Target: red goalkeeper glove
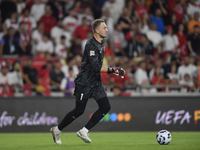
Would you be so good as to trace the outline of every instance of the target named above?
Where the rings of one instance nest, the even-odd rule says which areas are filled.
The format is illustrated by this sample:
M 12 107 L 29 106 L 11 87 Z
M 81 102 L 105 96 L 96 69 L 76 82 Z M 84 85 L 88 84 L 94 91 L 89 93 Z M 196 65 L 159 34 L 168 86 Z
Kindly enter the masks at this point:
M 116 67 L 118 68 L 108 68 L 108 74 L 112 73 L 122 78 L 124 78 L 125 72 L 122 68 Z

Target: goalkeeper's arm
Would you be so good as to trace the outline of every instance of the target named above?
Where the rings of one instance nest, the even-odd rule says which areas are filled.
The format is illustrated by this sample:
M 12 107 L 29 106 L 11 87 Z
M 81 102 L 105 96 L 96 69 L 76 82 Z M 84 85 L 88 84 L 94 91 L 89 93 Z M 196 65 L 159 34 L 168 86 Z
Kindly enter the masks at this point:
M 103 66 L 102 65 L 101 72 L 104 73 L 108 73 L 108 74 L 112 73 L 122 78 L 124 78 L 125 72 L 122 68 L 116 67 L 118 68 L 107 68 Z

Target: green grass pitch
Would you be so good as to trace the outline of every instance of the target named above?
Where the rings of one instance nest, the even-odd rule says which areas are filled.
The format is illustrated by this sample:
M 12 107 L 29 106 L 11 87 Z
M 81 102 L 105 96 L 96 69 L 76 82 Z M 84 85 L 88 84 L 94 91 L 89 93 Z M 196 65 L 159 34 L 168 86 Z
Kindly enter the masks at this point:
M 61 135 L 62 142 L 61 146 L 55 144 L 50 133 L 0 133 L 0 150 L 200 150 L 200 132 L 171 132 L 172 136 L 172 142 L 168 145 L 159 145 L 156 140 L 156 136 L 157 132 L 90 132 L 90 138 L 92 139 L 92 143 L 88 144 L 84 143 L 81 139 L 76 136 L 76 133 L 71 133 L 63 132 Z

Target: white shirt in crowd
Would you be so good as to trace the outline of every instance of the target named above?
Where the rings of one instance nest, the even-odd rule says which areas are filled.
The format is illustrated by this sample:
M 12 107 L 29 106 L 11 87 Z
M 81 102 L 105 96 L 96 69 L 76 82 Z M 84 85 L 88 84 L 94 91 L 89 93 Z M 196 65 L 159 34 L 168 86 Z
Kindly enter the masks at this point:
M 31 16 L 33 16 L 36 21 L 40 21 L 38 20 L 44 15 L 45 11 L 45 4 L 41 3 L 39 4 L 33 4 L 32 8 L 31 6 L 31 11 L 30 12 Z
M 89 39 L 84 39 L 83 41 L 82 39 L 81 46 L 83 52 L 85 47 L 85 46 L 88 40 Z
M 72 36 L 70 32 L 66 31 L 63 30 L 62 32 L 62 36 L 63 35 L 66 37 L 65 44 L 66 47 L 71 47 L 71 42 Z
M 81 25 L 82 24 L 82 20 L 85 16 L 87 20 L 87 23 L 90 27 L 93 21 L 94 21 L 94 17 L 89 15 L 83 14 L 78 14 L 78 25 Z
M 11 85 L 12 81 L 12 77 L 11 79 L 12 75 L 11 77 L 9 73 L 8 73 L 4 76 L 0 71 L 0 84 L 6 84 Z
M 65 45 L 63 45 L 60 43 L 61 44 L 57 44 L 55 48 L 55 53 L 59 56 L 63 58 L 67 58 L 67 50 Z
M 41 40 L 42 42 L 42 35 L 44 35 L 37 30 L 39 29 L 35 29 L 32 33 L 32 54 L 35 55 L 36 55 L 36 48 L 39 43 Z M 38 43 L 38 44 L 35 44 L 34 39 L 37 39 Z
M 170 51 L 175 50 L 176 46 L 180 45 L 179 44 L 179 41 L 176 35 L 175 34 L 172 36 L 171 36 L 167 34 L 163 36 L 163 45 L 164 43 L 163 47 L 163 51 Z
M 190 15 L 192 16 L 190 17 L 194 17 L 194 13 L 197 12 L 200 14 L 200 8 L 196 6 L 191 4 L 190 2 L 187 7 L 187 14 Z M 199 20 L 200 22 L 200 18 L 199 16 Z
M 50 33 L 52 38 L 55 38 L 56 44 L 60 43 L 60 38 L 63 32 L 63 29 L 57 26 L 54 26 L 51 30 L 51 32 Z
M 146 70 L 141 69 L 143 68 L 138 68 L 135 73 L 135 79 L 137 84 L 142 84 L 145 80 L 149 81 L 148 78 Z
M 24 2 L 19 2 L 21 3 L 17 3 L 17 10 L 18 14 L 21 14 L 24 9 L 25 9 L 26 5 L 26 3 Z
M 46 52 L 46 51 L 52 54 L 53 52 L 53 48 L 54 48 L 53 44 L 50 40 L 46 42 L 42 41 L 38 42 L 40 43 L 36 46 L 36 51 L 41 52 Z
M 179 80 L 179 78 L 178 74 L 167 73 L 167 77 L 168 76 L 170 80 Z
M 30 22 L 31 24 L 31 29 L 37 28 L 36 27 L 37 25 L 35 19 L 34 18 L 30 16 L 25 18 L 26 17 L 20 16 L 18 20 L 18 23 L 21 23 L 22 21 L 26 22 Z M 28 27 L 26 27 L 27 29 L 28 31 Z
M 193 82 L 193 76 L 194 72 L 198 69 L 197 68 L 195 65 L 191 64 L 190 64 L 187 66 L 183 65 L 178 68 L 178 71 L 179 81 L 185 80 L 184 79 L 185 74 L 189 74 L 191 82 L 192 80 Z
M 15 29 L 16 31 L 18 29 L 18 25 L 19 26 L 17 21 L 13 20 L 12 20 L 9 18 L 8 17 L 5 21 L 5 22 L 7 29 L 11 27 Z
M 64 18 L 63 21 L 63 26 L 67 25 L 71 34 L 73 34 L 73 33 L 77 26 L 77 19 L 73 18 L 75 17 L 68 16 Z
M 14 72 L 9 72 L 9 75 L 11 79 L 11 82 L 10 80 L 11 85 L 16 84 L 23 86 L 23 81 L 21 72 L 13 71 Z
M 194 86 L 194 85 L 193 81 L 189 80 L 191 81 L 180 80 L 182 81 L 179 81 L 180 86 L 181 85 Z M 189 90 L 185 87 L 182 87 L 181 90 L 181 92 L 187 92 Z
M 66 65 L 64 65 L 61 67 L 61 71 L 64 73 L 65 77 L 69 77 L 69 67 L 66 63 Z M 73 77 L 74 77 L 78 74 L 79 70 L 77 66 L 78 65 L 73 65 L 72 67 L 74 75 L 73 73 Z
M 110 10 L 110 15 L 113 19 L 114 20 L 114 24 L 117 23 L 117 22 L 122 11 L 122 9 L 123 5 L 122 5 L 124 1 L 119 2 L 121 1 L 115 1 L 114 3 L 110 3 L 110 1 L 106 1 L 103 6 L 102 9 L 102 11 L 104 11 L 108 9 Z
M 154 45 L 154 47 L 157 47 L 158 44 L 163 41 L 163 37 L 161 33 L 158 31 L 149 29 L 149 26 L 146 25 L 145 24 L 141 30 L 142 33 L 147 35 L 147 37 Z

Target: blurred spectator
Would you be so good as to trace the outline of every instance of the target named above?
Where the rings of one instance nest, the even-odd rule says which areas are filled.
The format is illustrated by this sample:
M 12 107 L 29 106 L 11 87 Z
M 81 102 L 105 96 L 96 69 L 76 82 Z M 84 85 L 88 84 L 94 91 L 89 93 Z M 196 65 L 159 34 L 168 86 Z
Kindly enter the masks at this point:
M 155 67 L 152 68 L 149 74 L 149 78 L 151 82 L 152 80 L 152 79 L 155 73 L 156 68 L 160 68 L 161 75 L 164 76 L 164 69 L 162 68 L 164 63 L 163 60 L 163 58 L 158 58 L 155 63 Z
M 31 8 L 30 12 L 31 16 L 35 19 L 36 22 L 38 22 L 40 18 L 44 15 L 45 11 L 45 4 L 43 3 L 39 0 L 34 0 L 34 3 Z
M 143 57 L 150 56 L 154 56 L 154 50 L 153 43 L 150 41 L 148 39 L 146 35 L 141 35 L 140 38 L 139 43 L 137 47 L 139 54 L 139 56 Z
M 120 24 L 122 28 L 122 30 L 125 36 L 126 34 L 129 30 L 130 30 L 132 22 L 130 14 L 130 12 L 129 12 L 127 7 L 124 7 L 123 10 L 123 12 L 122 12 L 118 21 L 118 24 Z
M 66 38 L 65 36 L 61 36 L 60 39 L 60 43 L 57 44 L 55 48 L 55 55 L 61 58 L 67 58 L 67 48 L 65 44 Z
M 28 58 L 26 61 L 26 66 L 24 66 L 23 71 L 23 75 L 24 73 L 23 77 L 24 81 L 25 84 L 29 84 L 35 87 L 38 83 L 37 80 L 37 71 L 34 67 L 33 69 L 33 62 L 32 58 Z
M 149 11 L 152 16 L 157 14 L 154 14 L 157 12 L 154 10 L 159 9 L 160 9 L 162 14 L 162 19 L 163 17 L 164 21 L 168 21 L 167 20 L 168 11 L 166 6 L 166 2 L 161 0 L 154 0 L 154 1 L 150 7 L 150 10 Z
M 17 32 L 15 33 L 15 37 L 19 38 L 21 41 L 22 42 L 20 48 L 19 55 L 21 56 L 30 55 L 30 43 L 31 45 L 30 40 L 30 38 L 26 29 L 26 24 L 22 22 L 19 24 L 19 28 Z
M 55 64 L 54 62 L 54 67 L 50 72 L 50 79 L 51 85 L 53 85 L 57 87 L 56 89 L 60 89 L 61 80 L 64 78 L 64 73 L 61 71 L 60 66 L 61 68 L 60 60 L 56 60 Z
M 73 34 L 73 36 L 74 38 L 79 36 L 81 39 L 82 40 L 86 39 L 87 37 L 86 36 L 88 31 L 92 30 L 91 26 L 88 26 L 87 23 L 87 19 L 84 17 L 82 20 L 82 24 L 76 28 Z
M 61 67 L 61 71 L 64 73 L 65 77 L 69 77 L 69 68 L 72 68 L 73 70 L 73 77 L 74 77 L 78 74 L 79 70 L 77 64 L 77 58 L 67 57 L 66 62 L 66 64 Z
M 138 86 L 141 86 L 150 85 L 149 80 L 147 74 L 146 67 L 146 63 L 145 61 L 141 61 L 139 64 L 137 69 L 135 73 L 135 80 Z M 144 89 L 143 87 L 142 92 L 156 92 L 156 89 L 152 88 L 153 89 Z
M 48 5 L 52 6 L 51 7 L 51 9 L 53 13 L 52 14 L 55 18 L 57 20 L 61 19 L 62 18 L 63 18 L 65 12 L 64 11 L 65 0 L 60 1 L 50 0 L 49 0 Z
M 130 40 L 131 39 L 135 36 L 137 36 L 135 35 L 139 33 L 138 32 L 137 27 L 135 23 L 132 23 L 131 26 L 130 31 L 126 33 L 125 38 L 126 40 Z
M 178 32 L 178 28 L 179 24 L 177 22 L 177 18 L 175 14 L 173 14 L 172 16 L 171 14 L 170 20 L 168 24 L 169 25 L 171 25 L 173 29 L 173 30 L 175 33 Z
M 186 92 L 191 90 L 194 91 L 195 87 L 193 82 L 194 81 L 190 80 L 190 75 L 189 74 L 185 74 L 183 80 L 179 81 L 179 84 L 185 87 L 186 88 L 181 88 L 181 92 Z
M 177 19 L 177 23 L 179 23 L 184 16 L 184 4 L 185 4 L 184 0 L 167 0 L 169 13 L 170 16 L 174 14 L 176 15 Z
M 165 80 L 161 72 L 161 68 L 159 67 L 158 66 L 155 70 L 154 76 L 153 77 L 151 81 L 151 84 L 154 85 L 165 85 Z M 165 90 L 163 88 L 157 88 L 157 91 Z
M 138 14 L 140 19 L 142 19 L 144 13 L 148 13 L 149 11 L 147 6 L 146 5 L 146 0 L 140 0 L 139 4 L 138 2 L 135 8 Z
M 9 73 L 11 77 L 11 85 L 19 87 L 23 87 L 23 77 L 22 79 L 23 73 L 22 68 L 20 62 L 19 61 L 15 61 L 13 64 L 13 68 L 12 72 Z
M 63 24 L 64 28 L 66 26 L 68 26 L 69 30 L 69 31 L 71 34 L 71 36 L 74 32 L 74 31 L 78 25 L 77 20 L 75 16 L 75 14 L 72 9 L 70 12 L 69 10 L 69 15 L 64 18 L 63 20 Z
M 82 52 L 84 52 L 84 49 L 87 41 L 93 37 L 93 32 L 92 31 L 88 31 L 87 34 L 87 38 L 83 40 L 82 40 L 81 44 Z
M 0 40 L 3 39 L 1 38 L 7 34 L 7 28 L 5 23 L 3 23 L 0 27 L 1 27 L 0 32 Z
M 114 24 L 116 24 L 122 11 L 121 10 L 120 3 L 117 2 L 117 0 L 109 0 L 105 2 L 102 8 L 102 12 L 106 11 L 105 10 L 109 9 L 110 13 L 110 17 L 114 19 L 113 20 Z
M 193 77 L 193 81 L 195 85 L 196 88 L 200 88 L 200 68 L 199 68 L 194 72 Z M 200 61 L 199 60 L 199 62 L 200 62 Z
M 60 18 L 57 22 L 57 25 L 52 28 L 50 32 L 51 37 L 54 45 L 56 45 L 60 43 L 60 38 L 63 32 L 62 18 L 61 20 Z
M 153 22 L 150 24 L 150 30 L 148 26 L 142 28 L 144 29 L 141 29 L 141 32 L 147 35 L 147 38 L 155 45 L 153 46 L 159 50 L 160 50 L 160 48 L 163 42 L 163 37 L 161 33 L 156 30 L 157 26 L 157 24 Z
M 13 12 L 10 17 L 11 18 L 7 18 L 5 21 L 6 27 L 9 28 L 11 27 L 15 29 L 16 31 L 18 28 L 17 15 L 17 13 L 15 12 Z
M 26 7 L 26 2 L 25 2 L 22 0 L 16 0 L 17 11 L 18 15 L 22 15 L 21 14 Z
M 164 22 L 162 18 L 162 13 L 161 9 L 157 8 L 155 11 L 155 15 L 151 18 L 150 23 L 153 22 L 155 22 L 157 25 L 157 31 L 158 31 L 162 34 L 164 34 L 165 28 L 164 29 L 165 25 L 164 27 Z
M 171 25 L 169 25 L 165 28 L 167 28 L 167 35 L 166 33 L 163 37 L 163 49 L 162 56 L 166 56 L 167 53 L 172 53 L 176 52 L 177 48 L 179 44 L 178 38 L 177 38 L 176 34 L 173 33 L 173 30 Z
M 39 23 L 43 23 L 44 25 L 44 30 L 46 33 L 50 33 L 51 29 L 56 25 L 56 20 L 54 16 L 52 14 L 51 6 L 50 5 L 46 5 L 45 10 L 45 14 L 40 18 Z
M 15 57 L 19 55 L 20 47 L 22 47 L 22 43 L 21 39 L 15 36 L 14 37 L 15 32 L 14 27 L 13 29 L 12 27 L 8 29 L 8 34 L 2 37 L 1 41 L 0 50 L 0 56 L 11 56 Z
M 63 92 L 65 96 L 72 96 L 74 92 L 75 87 L 74 78 L 75 80 L 73 69 L 71 66 L 68 71 L 69 73 L 69 77 L 66 77 L 62 79 L 60 86 L 61 91 Z
M 72 45 L 70 49 L 69 56 L 71 57 L 82 56 L 83 53 L 82 52 L 81 41 L 82 43 L 81 38 L 82 37 L 77 36 L 79 37 L 75 37 L 74 42 L 73 40 Z
M 36 48 L 40 41 L 42 41 L 42 39 L 44 32 L 44 27 L 43 23 L 38 23 L 38 25 L 37 29 L 35 29 L 32 33 L 32 52 L 31 52 L 33 56 L 36 56 Z
M 0 87 L 6 87 L 10 85 L 11 85 L 12 81 L 12 77 L 11 79 L 12 76 L 10 76 L 8 70 L 9 72 L 9 67 L 7 63 L 5 62 L 7 61 L 2 61 L 1 64 L 0 80 Z
M 36 28 L 36 22 L 34 18 L 30 15 L 30 10 L 27 8 L 26 7 L 23 11 L 23 14 L 19 17 L 18 22 L 19 23 L 23 22 L 26 26 L 27 27 L 25 27 L 27 32 L 28 32 L 29 37 L 31 37 L 31 35 L 32 29 Z
M 179 77 L 177 73 L 177 68 L 175 64 L 171 65 L 170 71 L 171 72 L 167 73 L 167 78 L 168 76 L 170 80 L 170 84 L 173 85 L 178 85 L 179 84 L 178 79 L 179 81 Z
M 105 21 L 109 32 L 108 33 L 108 37 L 109 39 L 112 34 L 114 30 L 114 20 L 113 19 L 110 15 L 110 11 L 111 10 L 107 9 L 106 10 L 102 12 L 102 15 L 100 19 L 106 20 Z
M 184 82 L 185 75 L 188 74 L 190 78 L 191 82 L 193 79 L 194 72 L 198 69 L 197 68 L 195 65 L 190 64 L 190 61 L 189 56 L 185 56 L 184 59 L 184 64 L 178 68 L 179 83 L 182 82 Z
M 195 12 L 194 15 L 194 19 L 191 19 L 188 23 L 188 28 L 189 34 L 194 33 L 194 26 L 197 26 L 195 25 L 199 26 L 200 29 L 200 21 L 198 20 L 200 15 L 199 16 L 199 12 Z
M 179 56 L 182 58 L 185 56 L 188 56 L 187 43 L 186 45 L 187 41 L 186 36 L 184 33 L 184 25 L 183 24 L 179 24 L 178 32 L 176 34 L 177 38 L 178 36 L 179 44 L 177 50 Z
M 126 58 L 127 56 L 130 60 L 131 59 L 135 57 L 139 57 L 139 52 L 137 46 L 138 48 L 138 43 L 137 42 L 139 38 L 139 36 L 137 35 L 133 37 L 127 41 L 127 45 L 125 49 L 124 50 L 124 51 L 126 55 Z
M 194 33 L 189 35 L 187 41 L 188 48 L 190 52 L 190 54 L 196 55 L 200 56 L 200 27 L 197 25 L 195 25 L 194 28 Z
M 189 18 L 190 21 L 193 17 L 194 19 L 194 14 L 196 13 L 200 13 L 200 10 L 198 6 L 196 6 L 195 1 L 197 0 L 189 0 L 189 2 L 187 8 L 187 14 Z M 199 20 L 200 22 L 200 18 L 198 18 Z
M 135 9 L 135 5 L 133 1 L 132 0 L 128 0 L 126 4 L 126 8 L 127 7 L 131 17 L 131 20 L 134 22 L 136 22 L 136 20 L 139 20 L 139 16 L 136 10 Z
M 17 8 L 15 2 L 11 1 L 3 0 L 3 2 L 2 0 L 0 4 L 1 12 L 5 12 L 3 13 L 1 13 L 2 22 L 4 22 L 8 17 L 9 19 L 9 15 L 13 12 L 17 12 Z
M 65 46 L 68 48 L 72 47 L 71 46 L 72 34 L 70 33 L 68 25 L 65 25 L 63 31 L 62 30 L 62 35 L 66 37 L 65 42 Z
M 122 57 L 120 56 L 125 56 L 124 48 L 126 47 L 127 43 L 126 43 L 124 35 L 122 31 L 122 26 L 120 24 L 116 24 L 118 25 L 115 25 L 115 29 L 111 37 L 110 42 L 111 47 L 113 50 L 115 54 L 115 56 Z
M 87 20 L 87 25 L 91 26 L 93 21 L 94 21 L 94 18 L 93 13 L 89 7 L 86 7 L 83 11 L 83 13 L 79 13 L 78 16 L 78 25 L 81 25 L 82 23 L 82 19 L 85 17 Z
M 39 42 L 36 48 L 36 52 L 38 56 L 44 58 L 45 54 L 48 53 L 53 54 L 54 50 L 54 48 L 53 44 L 48 35 L 49 34 L 43 34 L 42 41 Z
M 81 9 L 82 2 L 80 1 L 75 1 L 75 3 L 72 9 L 75 13 L 76 14 L 83 12 L 82 11 L 82 7 Z

